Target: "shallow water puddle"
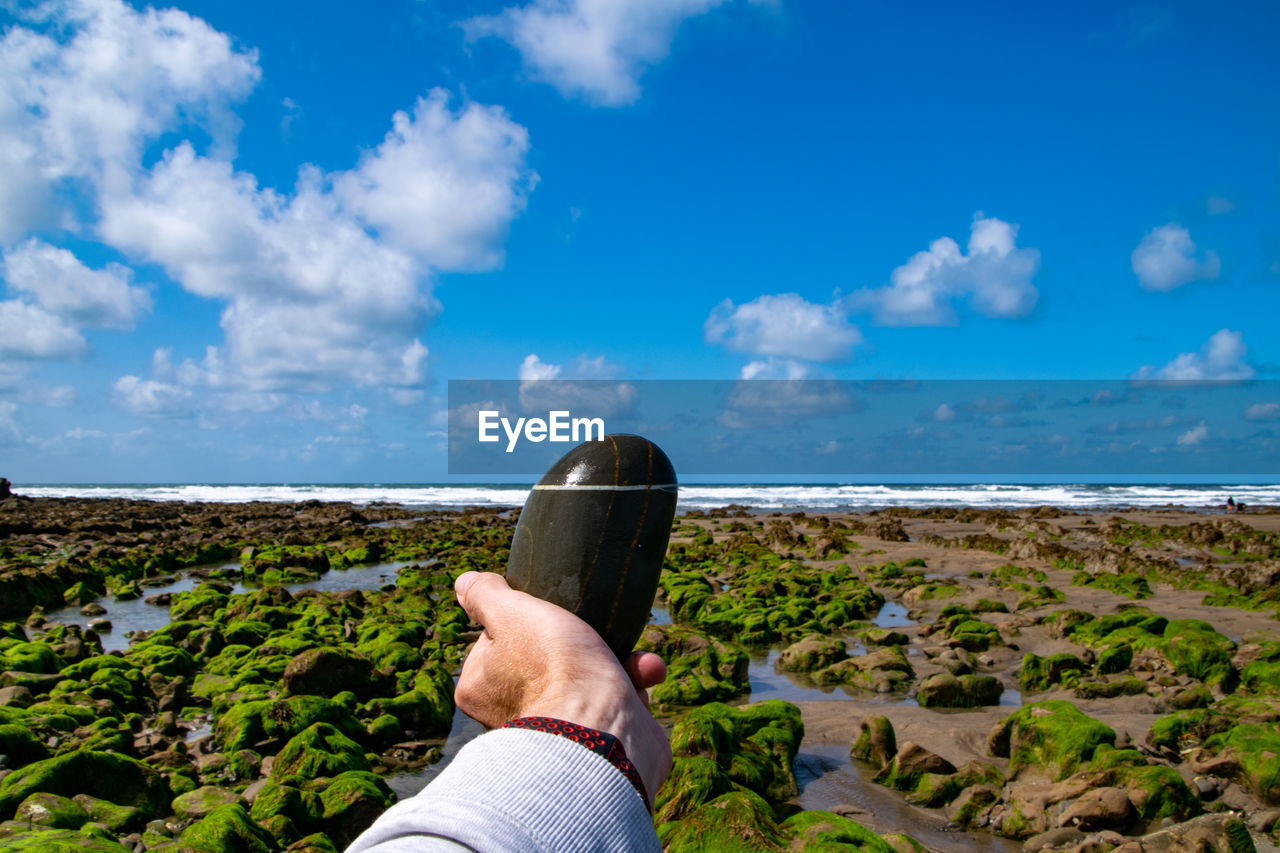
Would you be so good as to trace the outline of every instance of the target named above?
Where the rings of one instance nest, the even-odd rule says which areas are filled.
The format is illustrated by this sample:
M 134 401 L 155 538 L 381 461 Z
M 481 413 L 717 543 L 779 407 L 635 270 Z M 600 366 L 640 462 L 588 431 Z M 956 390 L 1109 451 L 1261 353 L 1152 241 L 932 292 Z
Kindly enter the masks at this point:
M 771 699 L 781 699 L 791 702 L 825 700 L 846 700 L 854 698 L 854 694 L 839 686 L 820 686 L 804 673 L 784 673 L 775 671 L 774 664 L 781 652 L 777 649 L 771 649 L 766 653 L 753 653 L 750 658 L 749 670 L 750 694 L 741 701 L 749 703 Z M 852 655 L 864 654 L 866 650 L 857 644 L 849 648 Z
M 909 618 L 907 609 L 901 603 L 894 601 L 887 601 L 872 621 L 875 626 L 882 628 L 889 628 L 910 627 L 919 624 L 914 620 Z
M 112 631 L 99 634 L 105 652 L 128 649 L 130 643 L 125 634 L 136 630 L 155 631 L 170 623 L 168 606 L 145 604 L 145 597 L 157 594 L 174 594 L 193 590 L 201 578 L 189 575 L 167 585 L 143 588 L 143 596 L 134 600 L 118 602 L 108 595 L 95 601 L 108 611 L 102 617 L 81 615 L 80 606 L 70 606 L 45 614 L 49 622 L 77 625 L 86 629 L 89 621 L 104 617 L 112 623 Z M 305 589 L 329 592 L 352 590 L 376 590 L 386 584 L 394 583 L 400 569 L 411 562 L 392 562 L 345 569 L 333 569 L 314 581 L 287 584 L 283 587 L 293 594 Z M 261 588 L 237 582 L 233 587 L 233 593 L 241 593 Z M 222 568 L 238 568 L 239 563 L 228 563 Z

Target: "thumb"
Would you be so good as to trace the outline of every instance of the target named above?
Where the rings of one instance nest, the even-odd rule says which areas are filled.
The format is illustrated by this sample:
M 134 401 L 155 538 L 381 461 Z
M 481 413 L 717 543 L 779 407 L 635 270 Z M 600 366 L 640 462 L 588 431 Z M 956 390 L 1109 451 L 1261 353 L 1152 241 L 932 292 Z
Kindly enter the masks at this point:
M 503 577 L 494 573 L 469 571 L 459 576 L 455 581 L 455 592 L 459 603 L 473 621 L 492 633 L 495 628 L 499 628 L 511 604 L 511 599 L 522 594 L 511 589 Z

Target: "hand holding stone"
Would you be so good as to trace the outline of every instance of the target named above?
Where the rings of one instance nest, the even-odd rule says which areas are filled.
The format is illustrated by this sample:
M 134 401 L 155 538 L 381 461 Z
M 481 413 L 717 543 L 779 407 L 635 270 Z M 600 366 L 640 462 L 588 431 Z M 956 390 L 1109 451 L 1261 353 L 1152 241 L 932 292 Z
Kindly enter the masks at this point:
M 511 588 L 500 575 L 468 571 L 455 581 L 458 600 L 471 618 L 485 629 L 465 661 L 455 694 L 459 709 L 490 728 L 523 716 L 552 717 L 610 733 L 618 737 L 641 776 L 652 799 L 670 771 L 672 754 L 664 731 L 649 712 L 643 691 L 665 679 L 665 666 L 657 655 L 636 653 L 627 659 L 625 668 L 598 633 L 579 618 L 556 605 Z

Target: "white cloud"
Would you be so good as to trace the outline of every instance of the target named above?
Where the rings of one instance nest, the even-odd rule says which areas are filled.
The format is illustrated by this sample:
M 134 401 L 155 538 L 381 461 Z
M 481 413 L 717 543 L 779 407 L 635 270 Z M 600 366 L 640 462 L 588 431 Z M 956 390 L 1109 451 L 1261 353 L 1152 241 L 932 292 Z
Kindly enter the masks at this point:
M 779 379 L 794 380 L 811 378 L 814 374 L 812 367 L 808 364 L 790 359 L 780 359 L 771 357 L 763 360 L 754 360 L 743 366 L 740 372 L 740 378 L 745 380 L 756 379 Z
M 189 414 L 191 390 L 154 380 L 146 380 L 130 375 L 118 379 L 114 386 L 116 399 L 122 407 L 134 414 L 150 417 L 178 417 Z
M 1193 428 L 1178 436 L 1176 440 L 1177 445 L 1181 447 L 1190 447 L 1201 443 L 1209 434 L 1209 428 L 1204 424 L 1200 424 Z
M 257 188 L 253 176 L 234 172 L 230 164 L 198 156 L 184 143 L 158 163 L 132 196 L 108 199 L 101 228 L 110 241 L 163 265 L 169 275 L 195 294 L 228 300 L 220 321 L 226 336 L 225 349 L 214 350 L 204 359 L 202 385 L 241 386 L 254 390 L 323 390 L 343 381 L 363 385 L 413 385 L 422 381 L 426 349 L 414 335 L 421 321 L 435 310 L 435 301 L 418 290 L 418 271 L 409 256 L 378 241 L 342 210 L 315 170 L 303 169 L 293 198 Z M 188 370 L 188 383 L 199 379 Z
M 491 268 L 501 263 L 508 223 L 522 211 L 536 177 L 525 165 L 529 134 L 499 108 L 467 103 L 451 110 L 447 93 L 437 89 L 393 117 L 391 132 L 350 171 L 327 174 L 305 165 L 291 194 L 266 187 L 231 166 L 239 121 L 231 108 L 251 90 L 260 76 L 256 54 L 236 50 L 228 37 L 182 11 L 136 11 L 118 0 L 54 0 L 29 13 L 0 42 L 0 243 L 17 239 L 43 222 L 85 231 L 137 259 L 159 264 L 187 291 L 226 302 L 220 319 L 225 339 L 199 362 L 187 359 L 167 378 L 156 375 L 117 390 L 117 398 L 138 411 L 169 410 L 165 387 L 217 389 L 222 405 L 247 411 L 280 404 L 282 392 L 328 390 L 341 385 L 376 386 L 391 399 L 405 399 L 427 379 L 427 350 L 419 335 L 439 309 L 428 285 L 436 271 Z M 7 305 L 6 323 L 25 313 L 42 322 L 19 343 L 0 344 L 23 358 L 62 356 L 84 347 L 77 330 L 49 318 L 73 318 L 78 324 L 129 328 L 150 302 L 122 267 L 91 271 L 62 250 L 30 242 L 8 258 L 10 284 L 28 261 L 28 283 L 53 270 L 63 277 L 61 286 L 16 284 L 32 306 Z M 166 132 L 212 140 L 206 151 L 187 140 L 173 145 L 151 168 L 143 168 L 143 152 Z M 71 200 L 58 217 L 53 200 Z
M 0 135 L 7 143 L 0 147 L 0 242 L 12 242 L 33 226 L 56 221 L 53 200 L 56 188 L 65 181 L 85 181 L 100 189 L 125 185 L 136 167 L 145 141 L 185 122 L 199 122 L 212 136 L 216 146 L 228 151 L 240 124 L 229 107 L 250 92 L 260 74 L 255 53 L 234 51 L 229 38 L 199 19 L 175 9 L 136 11 L 118 0 L 55 0 L 20 14 L 29 22 L 63 30 L 67 35 L 61 42 L 22 26 L 12 26 L 0 41 Z
M 723 346 L 728 350 L 754 355 L 822 362 L 841 362 L 851 359 L 853 348 L 863 340 L 857 327 L 849 323 L 845 310 L 838 305 L 812 304 L 793 292 L 774 295 L 764 295 L 736 307 L 728 298 L 714 308 L 704 325 L 704 338 L 709 343 Z
M 531 353 L 525 357 L 518 370 L 518 377 L 521 382 L 556 379 L 563 369 L 561 365 L 550 364 L 542 362 L 537 355 Z
M 393 128 L 379 147 L 365 156 L 355 169 L 335 177 L 335 191 L 345 207 L 376 228 L 387 241 L 412 254 L 434 269 L 485 269 L 500 265 L 508 224 L 525 209 L 527 194 L 538 178 L 524 165 L 529 146 L 528 130 L 512 121 L 501 107 L 467 104 L 456 113 L 448 110 L 449 93 L 434 88 L 427 97 L 418 99 L 412 115 L 398 110 L 392 117 Z
M 1015 246 L 1019 226 L 977 212 L 974 217 L 966 255 L 955 240 L 945 236 L 935 240 L 926 251 L 920 252 L 892 272 L 890 286 L 852 293 L 846 302 L 851 310 L 870 311 L 878 323 L 895 326 L 944 325 L 956 322 L 954 301 L 968 297 L 974 310 L 988 317 L 1015 318 L 1027 315 L 1037 303 L 1038 293 L 1032 282 L 1040 263 L 1039 250 Z
M 534 0 L 523 7 L 509 7 L 495 15 L 470 19 L 463 24 L 469 39 L 496 35 L 520 51 L 526 73 L 533 78 L 550 84 L 567 97 L 580 97 L 594 105 L 621 106 L 634 102 L 640 95 L 639 77 L 650 66 L 666 58 L 681 22 L 725 4 L 727 0 Z
M 1211 380 L 1237 380 L 1248 379 L 1254 375 L 1254 368 L 1244 360 L 1249 348 L 1243 343 L 1242 334 L 1224 328 L 1212 335 L 1196 353 L 1182 353 L 1163 367 L 1145 366 L 1136 372 L 1132 378 L 1142 380 L 1171 380 L 1188 381 Z
M 93 270 L 82 263 L 68 250 L 54 247 L 36 239 L 32 239 L 4 254 L 4 277 L 10 289 L 25 292 L 47 311 L 83 326 L 99 328 L 132 329 L 139 314 L 151 308 L 150 296 L 144 288 L 131 286 L 132 271 L 118 264 L 110 264 L 103 270 Z
M 1216 253 L 1210 250 L 1200 253 L 1186 228 L 1171 223 L 1156 228 L 1147 234 L 1133 252 L 1131 258 L 1132 269 L 1144 290 L 1167 291 L 1197 280 L 1212 280 L 1218 277 L 1221 264 Z
M 55 315 L 36 305 L 31 305 L 19 300 L 0 301 L 0 360 L 11 359 L 50 359 L 71 358 L 79 355 L 86 349 L 86 343 L 80 332 Z
M 1243 414 L 1246 419 L 1252 421 L 1269 421 L 1280 420 L 1280 403 L 1273 402 L 1254 404 L 1246 408 Z

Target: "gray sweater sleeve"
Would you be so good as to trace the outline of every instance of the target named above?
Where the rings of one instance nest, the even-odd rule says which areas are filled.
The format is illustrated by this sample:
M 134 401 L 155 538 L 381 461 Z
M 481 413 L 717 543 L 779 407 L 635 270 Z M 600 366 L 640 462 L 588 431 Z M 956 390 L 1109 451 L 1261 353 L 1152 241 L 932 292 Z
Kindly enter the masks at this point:
M 564 737 L 537 731 L 518 729 L 497 729 L 481 736 L 463 748 L 433 782 L 415 796 L 391 807 L 347 849 L 347 853 L 440 853 L 466 850 L 522 853 L 526 851 L 616 853 L 660 850 L 652 820 L 639 794 L 623 774 L 605 758 Z

